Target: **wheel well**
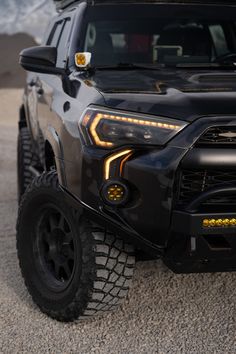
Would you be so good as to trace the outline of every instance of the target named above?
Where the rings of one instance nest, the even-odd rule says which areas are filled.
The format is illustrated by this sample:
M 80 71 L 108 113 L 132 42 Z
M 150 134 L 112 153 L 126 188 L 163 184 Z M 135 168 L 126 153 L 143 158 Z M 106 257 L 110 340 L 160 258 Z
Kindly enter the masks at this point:
M 25 108 L 23 104 L 22 104 L 19 110 L 19 129 L 24 128 L 22 127 L 27 127 L 27 123 L 26 118 Z
M 53 169 L 56 169 L 55 156 L 54 152 L 51 145 L 48 141 L 46 141 L 45 146 L 45 166 L 47 171 L 49 171 Z

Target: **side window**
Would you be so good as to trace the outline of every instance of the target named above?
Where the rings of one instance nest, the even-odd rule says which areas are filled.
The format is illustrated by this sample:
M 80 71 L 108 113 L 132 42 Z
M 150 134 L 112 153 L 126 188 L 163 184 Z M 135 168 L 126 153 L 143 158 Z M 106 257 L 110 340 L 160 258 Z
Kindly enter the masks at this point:
M 62 21 L 60 21 L 55 24 L 50 34 L 46 44 L 51 46 L 53 47 L 57 47 L 59 38 L 61 33 L 64 22 Z
M 58 50 L 57 67 L 62 68 L 64 68 L 66 63 L 69 46 L 69 38 L 71 27 L 71 21 L 70 19 L 66 19 L 66 20 L 64 23 L 64 25 L 62 33 L 60 37 L 59 42 L 57 46 Z

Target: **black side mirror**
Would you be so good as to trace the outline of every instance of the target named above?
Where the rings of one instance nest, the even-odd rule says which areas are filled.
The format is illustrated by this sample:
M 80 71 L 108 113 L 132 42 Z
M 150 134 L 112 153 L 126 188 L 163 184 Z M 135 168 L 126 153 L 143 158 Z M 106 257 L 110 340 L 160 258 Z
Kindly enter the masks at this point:
M 35 47 L 27 48 L 20 53 L 20 64 L 25 70 L 39 73 L 54 74 L 62 74 L 64 73 L 64 69 L 56 68 L 57 58 L 57 48 L 48 46 L 37 46 Z

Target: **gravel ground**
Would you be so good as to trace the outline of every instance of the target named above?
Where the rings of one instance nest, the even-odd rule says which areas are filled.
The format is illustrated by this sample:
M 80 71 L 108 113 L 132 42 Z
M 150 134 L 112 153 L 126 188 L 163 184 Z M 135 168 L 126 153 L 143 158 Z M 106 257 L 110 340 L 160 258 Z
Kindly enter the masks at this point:
M 54 321 L 42 314 L 32 302 L 25 289 L 18 267 L 15 245 L 15 228 L 17 208 L 16 193 L 16 146 L 17 124 L 17 107 L 20 101 L 21 91 L 17 90 L 0 90 L 0 102 L 1 106 L 0 119 L 0 248 L 0 353 L 110 353 L 124 353 L 195 354 L 232 354 L 236 353 L 236 330 L 235 319 L 236 297 L 236 274 L 180 275 L 175 275 L 164 267 L 160 262 L 138 263 L 132 289 L 126 302 L 120 310 L 104 317 L 82 323 L 65 324 Z

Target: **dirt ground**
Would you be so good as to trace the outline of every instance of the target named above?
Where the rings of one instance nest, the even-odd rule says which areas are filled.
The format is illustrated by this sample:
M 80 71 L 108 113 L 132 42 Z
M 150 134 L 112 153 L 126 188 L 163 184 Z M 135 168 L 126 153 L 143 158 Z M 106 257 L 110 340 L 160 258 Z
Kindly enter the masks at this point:
M 42 314 L 32 302 L 23 284 L 18 265 L 15 244 L 15 228 L 17 209 L 16 164 L 17 113 L 22 93 L 19 89 L 0 90 L 0 245 L 0 353 L 39 353 L 115 353 L 139 354 L 143 353 L 174 354 L 236 354 L 236 322 L 236 274 L 175 275 L 158 262 L 138 263 L 132 289 L 126 302 L 120 310 L 105 317 L 82 323 L 65 324 L 54 321 Z

